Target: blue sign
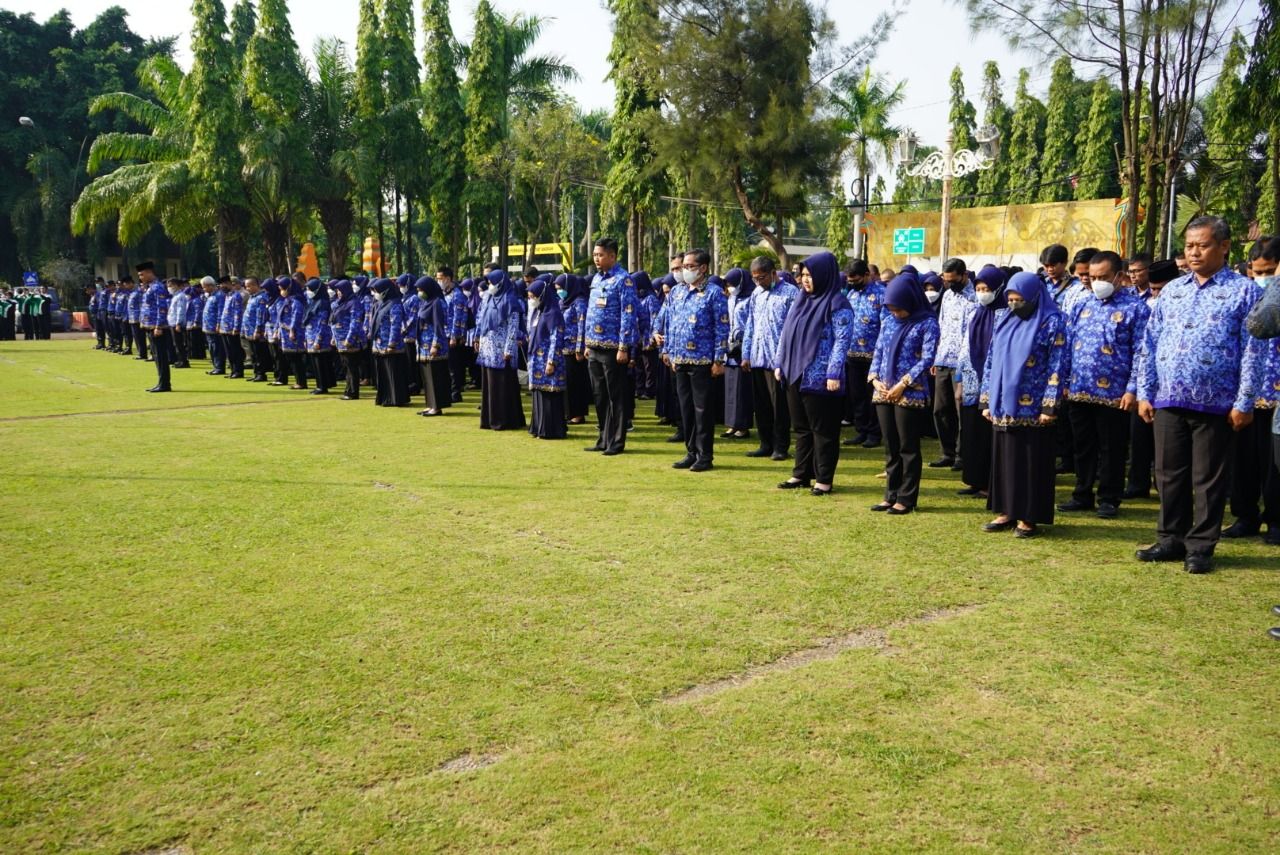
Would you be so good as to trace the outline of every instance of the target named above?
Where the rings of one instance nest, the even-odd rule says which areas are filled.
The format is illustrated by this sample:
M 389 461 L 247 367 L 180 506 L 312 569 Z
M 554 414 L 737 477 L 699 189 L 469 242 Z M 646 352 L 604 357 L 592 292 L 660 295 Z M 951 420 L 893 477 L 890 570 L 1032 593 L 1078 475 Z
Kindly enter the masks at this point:
M 33 271 L 25 271 L 23 274 L 23 283 L 25 287 L 35 287 L 39 285 L 39 277 L 37 272 Z

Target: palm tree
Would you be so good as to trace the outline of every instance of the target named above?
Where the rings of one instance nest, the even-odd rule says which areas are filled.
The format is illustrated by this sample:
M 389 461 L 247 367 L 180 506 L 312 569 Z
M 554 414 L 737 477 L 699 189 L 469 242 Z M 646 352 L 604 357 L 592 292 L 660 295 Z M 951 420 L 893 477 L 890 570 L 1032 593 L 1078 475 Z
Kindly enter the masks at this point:
M 868 67 L 859 75 L 849 75 L 838 78 L 829 95 L 836 112 L 836 125 L 846 142 L 845 155 L 851 155 L 860 176 L 870 185 L 873 168 L 881 159 L 887 164 L 892 162 L 894 145 L 902 131 L 902 127 L 891 122 L 891 114 L 903 103 L 905 83 L 901 82 L 891 86 L 883 75 L 873 75 Z
M 108 161 L 119 165 L 91 182 L 80 193 L 72 209 L 72 229 L 79 235 L 117 218 L 117 237 L 124 247 L 137 244 L 158 221 L 170 238 L 182 244 L 214 227 L 214 210 L 200 196 L 190 169 L 191 138 L 185 118 L 187 111 L 182 90 L 183 72 L 168 56 L 156 56 L 145 61 L 139 68 L 141 85 L 155 100 L 124 92 L 107 93 L 94 99 L 90 106 L 91 115 L 113 109 L 144 128 L 146 132 L 109 132 L 97 136 L 90 149 L 87 172 L 94 175 Z
M 353 198 L 357 165 L 354 98 L 355 94 L 355 75 L 341 39 L 318 39 L 313 50 L 316 78 L 307 89 L 305 125 L 310 129 L 308 140 L 316 170 L 308 190 L 326 237 L 330 273 L 338 277 L 347 269 L 350 252 L 349 241 L 354 222 Z
M 564 62 L 562 57 L 553 55 L 535 56 L 526 55 L 543 32 L 547 20 L 541 16 L 516 13 L 509 17 L 499 16 L 506 56 L 509 114 L 522 107 L 534 108 L 548 104 L 555 99 L 557 85 L 576 81 L 578 77 L 576 70 Z

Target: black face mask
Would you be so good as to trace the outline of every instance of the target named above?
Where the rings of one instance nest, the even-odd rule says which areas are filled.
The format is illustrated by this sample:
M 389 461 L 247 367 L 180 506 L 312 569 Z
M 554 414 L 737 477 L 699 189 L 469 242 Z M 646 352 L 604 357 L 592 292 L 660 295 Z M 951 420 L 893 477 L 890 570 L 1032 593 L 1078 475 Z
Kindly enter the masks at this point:
M 1015 316 L 1022 320 L 1026 320 L 1032 317 L 1036 310 L 1036 306 L 1026 301 L 1022 301 L 1016 308 L 1010 308 Z
M 952 283 L 950 286 L 951 290 L 956 293 L 961 293 L 964 289 L 965 284 L 963 280 L 958 282 Z

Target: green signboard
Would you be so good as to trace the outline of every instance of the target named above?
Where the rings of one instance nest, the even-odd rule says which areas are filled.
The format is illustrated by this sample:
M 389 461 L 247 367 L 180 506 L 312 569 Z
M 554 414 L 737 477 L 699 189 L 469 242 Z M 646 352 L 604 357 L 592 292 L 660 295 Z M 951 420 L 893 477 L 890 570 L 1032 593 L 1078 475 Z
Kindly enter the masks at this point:
M 894 230 L 893 245 L 893 253 L 899 255 L 924 255 L 925 249 L 925 228 L 902 228 Z

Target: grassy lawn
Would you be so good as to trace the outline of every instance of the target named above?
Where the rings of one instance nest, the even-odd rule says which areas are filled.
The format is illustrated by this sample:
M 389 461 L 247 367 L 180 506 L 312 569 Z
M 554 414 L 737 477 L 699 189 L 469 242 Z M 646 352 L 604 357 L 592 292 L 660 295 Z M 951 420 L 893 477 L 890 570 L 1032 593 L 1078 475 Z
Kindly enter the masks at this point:
M 174 372 L 176 393 L 151 397 L 152 365 L 93 351 L 85 339 L 0 345 L 0 515 L 0 851 L 186 852 L 773 851 L 1274 851 L 1280 831 L 1280 647 L 1264 635 L 1280 596 L 1280 552 L 1255 541 L 1221 547 L 1218 573 L 1194 578 L 1175 565 L 1139 566 L 1132 549 L 1153 538 L 1155 503 L 1130 503 L 1115 522 L 1071 516 L 1030 543 L 979 531 L 988 516 L 976 501 L 955 497 L 955 474 L 927 471 L 920 514 L 892 519 L 866 510 L 878 497 L 879 450 L 845 454 L 829 500 L 772 489 L 790 467 L 743 457 L 752 442 L 717 442 L 716 471 L 699 475 L 668 468 L 678 455 L 644 403 L 625 456 L 585 455 L 586 429 L 560 444 L 478 430 L 477 392 L 440 419 L 205 375 L 201 368 Z

